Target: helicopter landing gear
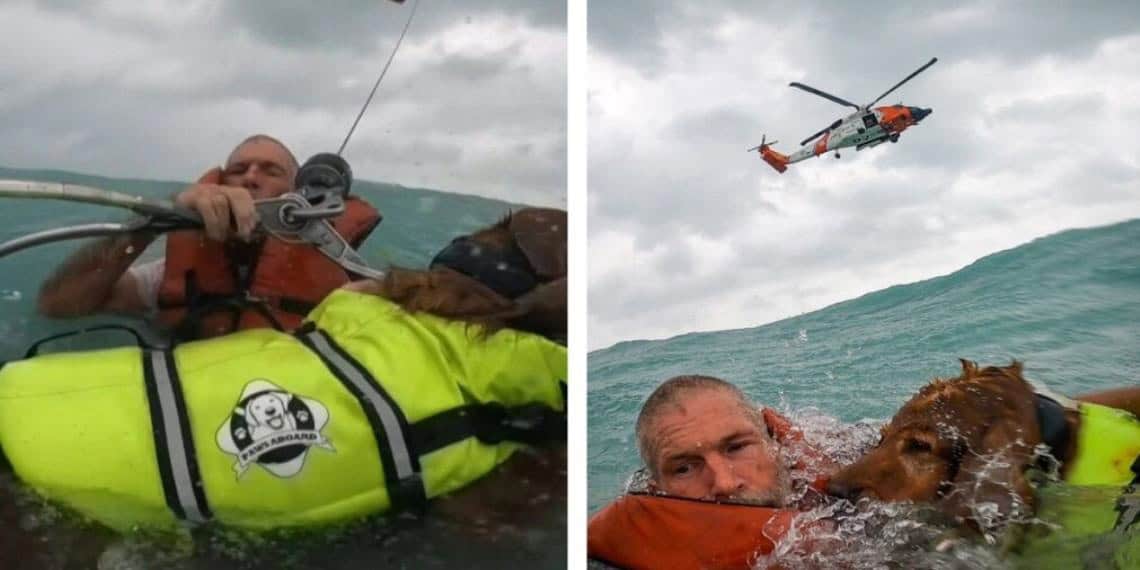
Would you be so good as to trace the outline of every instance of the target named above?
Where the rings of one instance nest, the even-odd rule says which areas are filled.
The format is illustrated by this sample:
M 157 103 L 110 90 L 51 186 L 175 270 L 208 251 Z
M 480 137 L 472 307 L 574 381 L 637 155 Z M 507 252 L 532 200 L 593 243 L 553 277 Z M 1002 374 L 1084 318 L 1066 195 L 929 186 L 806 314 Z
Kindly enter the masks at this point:
M 838 159 L 840 158 L 840 154 L 837 150 L 834 155 L 835 158 Z
M 895 133 L 897 134 L 894 134 L 889 137 L 891 142 L 893 143 L 897 143 L 899 139 L 899 134 Z

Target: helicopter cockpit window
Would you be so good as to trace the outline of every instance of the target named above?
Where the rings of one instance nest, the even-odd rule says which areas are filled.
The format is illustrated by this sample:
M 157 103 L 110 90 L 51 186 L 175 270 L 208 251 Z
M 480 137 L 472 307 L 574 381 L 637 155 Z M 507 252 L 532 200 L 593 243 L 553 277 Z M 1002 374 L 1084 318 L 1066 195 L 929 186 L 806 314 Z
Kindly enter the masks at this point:
M 876 117 L 874 113 L 868 113 L 862 117 L 864 124 L 866 128 L 870 128 L 876 125 L 877 121 Z

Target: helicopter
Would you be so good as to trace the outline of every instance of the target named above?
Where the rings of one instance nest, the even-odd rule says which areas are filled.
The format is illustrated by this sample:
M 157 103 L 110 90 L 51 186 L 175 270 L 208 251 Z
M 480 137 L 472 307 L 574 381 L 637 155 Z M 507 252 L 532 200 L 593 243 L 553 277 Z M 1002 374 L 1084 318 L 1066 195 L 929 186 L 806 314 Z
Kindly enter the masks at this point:
M 907 106 L 901 104 L 872 108 L 870 107 L 938 61 L 935 57 L 869 103 L 861 106 L 802 83 L 793 82 L 789 85 L 819 96 L 841 105 L 852 107 L 857 110 L 846 117 L 837 120 L 830 125 L 801 141 L 801 148 L 788 156 L 770 148 L 779 141 L 768 142 L 765 135 L 758 146 L 748 149 L 748 152 L 758 151 L 764 161 L 781 173 L 786 171 L 787 165 L 834 151 L 836 159 L 840 158 L 839 149 L 854 146 L 856 151 L 876 146 L 888 140 L 896 144 L 902 132 L 909 127 L 917 124 L 932 113 L 933 109 Z M 819 138 L 814 144 L 807 146 L 811 141 Z

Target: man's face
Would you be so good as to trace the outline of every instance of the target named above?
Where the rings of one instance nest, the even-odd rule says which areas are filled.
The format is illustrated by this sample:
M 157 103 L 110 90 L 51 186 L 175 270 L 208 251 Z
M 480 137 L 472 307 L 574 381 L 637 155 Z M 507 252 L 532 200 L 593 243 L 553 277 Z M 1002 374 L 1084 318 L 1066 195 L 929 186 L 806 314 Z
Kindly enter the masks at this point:
M 223 175 L 223 185 L 238 186 L 248 189 L 254 199 L 272 198 L 292 190 L 296 172 L 289 154 L 284 148 L 270 140 L 256 139 L 238 146 L 229 157 Z
M 788 475 L 778 456 L 775 446 L 761 430 L 737 398 L 727 390 L 705 389 L 691 391 L 677 404 L 668 406 L 661 411 L 651 426 L 656 447 L 654 460 L 658 470 L 652 484 L 656 489 L 670 495 L 696 499 L 756 502 L 782 505 L 789 491 Z

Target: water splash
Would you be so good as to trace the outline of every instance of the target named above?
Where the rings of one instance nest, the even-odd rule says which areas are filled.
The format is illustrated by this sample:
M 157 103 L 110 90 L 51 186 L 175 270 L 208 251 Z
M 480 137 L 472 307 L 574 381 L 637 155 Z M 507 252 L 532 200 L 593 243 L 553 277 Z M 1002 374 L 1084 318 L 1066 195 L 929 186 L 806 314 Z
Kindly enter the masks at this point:
M 769 555 L 759 557 L 754 568 L 777 567 L 792 570 L 831 568 L 885 569 L 890 568 L 936 569 L 998 569 L 1011 568 L 993 549 L 958 536 L 954 528 L 935 508 L 905 503 L 875 503 L 864 500 L 856 505 L 844 500 L 800 514 L 794 521 L 790 531 Z

